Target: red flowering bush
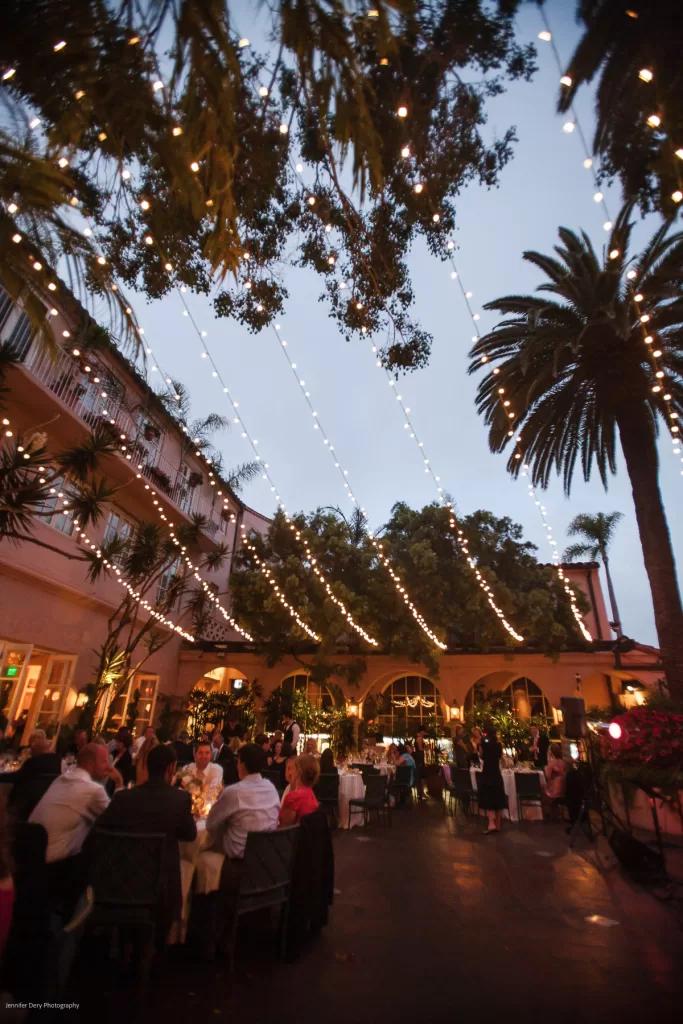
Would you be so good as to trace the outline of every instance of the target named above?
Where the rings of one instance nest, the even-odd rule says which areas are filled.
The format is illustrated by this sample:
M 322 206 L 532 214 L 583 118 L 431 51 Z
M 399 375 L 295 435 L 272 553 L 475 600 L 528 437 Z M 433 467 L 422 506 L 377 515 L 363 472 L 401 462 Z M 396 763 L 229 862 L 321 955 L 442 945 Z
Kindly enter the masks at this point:
M 641 708 L 637 708 L 620 715 L 617 720 L 622 732 L 620 737 L 616 739 L 608 735 L 603 737 L 603 751 L 606 758 L 611 761 L 626 765 L 637 765 L 659 768 L 683 769 L 683 714 L 669 711 Z

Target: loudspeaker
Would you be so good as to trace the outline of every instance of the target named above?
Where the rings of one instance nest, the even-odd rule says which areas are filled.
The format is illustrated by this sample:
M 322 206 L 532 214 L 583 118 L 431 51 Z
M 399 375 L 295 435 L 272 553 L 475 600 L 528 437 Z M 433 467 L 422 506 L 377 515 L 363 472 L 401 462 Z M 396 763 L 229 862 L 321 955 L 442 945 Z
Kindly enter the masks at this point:
M 564 722 L 564 732 L 566 737 L 570 739 L 579 739 L 586 735 L 587 730 L 586 726 L 585 709 L 585 704 L 583 698 L 573 697 L 561 697 L 560 704 Z
M 664 862 L 661 854 L 637 840 L 631 835 L 619 828 L 614 828 L 608 839 L 609 844 L 623 869 L 633 880 L 642 884 L 655 883 L 666 878 L 666 872 Z

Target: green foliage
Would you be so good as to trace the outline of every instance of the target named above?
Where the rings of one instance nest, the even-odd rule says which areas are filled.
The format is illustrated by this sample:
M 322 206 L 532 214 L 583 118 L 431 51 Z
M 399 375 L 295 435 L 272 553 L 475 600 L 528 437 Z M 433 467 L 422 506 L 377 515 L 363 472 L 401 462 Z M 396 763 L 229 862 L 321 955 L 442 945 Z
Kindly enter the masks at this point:
M 322 599 L 321 588 L 300 562 L 300 544 L 282 515 L 277 514 L 266 536 L 251 538 L 260 560 L 267 563 L 284 596 L 323 640 L 315 648 L 293 622 L 246 549 L 237 556 L 231 580 L 234 613 L 254 637 L 256 649 L 271 665 L 291 653 L 314 681 L 327 684 L 336 676 L 355 686 L 364 673 L 368 645 L 352 630 L 334 602 Z M 403 580 L 420 612 L 451 649 L 485 650 L 513 646 L 494 615 L 454 540 L 447 510 L 434 504 L 417 511 L 402 503 L 395 505 L 390 521 L 379 531 L 386 554 Z M 375 638 L 384 654 L 407 657 L 438 674 L 437 652 L 410 615 L 365 533 L 334 510 L 318 510 L 310 515 L 294 516 L 295 529 L 303 532 L 322 572 L 355 620 Z M 534 545 L 524 541 L 520 525 L 481 510 L 459 519 L 473 555 L 508 617 L 527 638 L 532 648 L 554 655 L 567 647 L 582 646 L 565 593 L 549 568 L 536 562 Z M 339 663 L 339 652 L 354 656 L 346 666 Z
M 529 745 L 531 741 L 530 721 L 518 718 L 502 700 L 497 700 L 494 696 L 493 700 L 477 703 L 465 712 L 465 723 L 470 730 L 474 725 L 482 729 L 490 722 L 496 729 L 498 738 L 504 747 L 510 747 L 518 751 Z
M 273 53 L 239 45 L 232 18 L 244 16 L 238 4 L 215 0 L 111 0 L 6 0 L 0 8 L 0 66 L 15 71 L 3 84 L 6 114 L 0 138 L 0 195 L 5 211 L 11 199 L 20 199 L 18 213 L 0 215 L 0 273 L 20 291 L 28 279 L 24 247 L 5 243 L 17 229 L 48 266 L 64 262 L 84 300 L 109 302 L 119 335 L 139 346 L 123 291 L 111 291 L 114 278 L 154 299 L 166 295 L 176 282 L 208 295 L 216 284 L 215 309 L 257 331 L 274 321 L 288 295 L 278 276 L 295 238 L 299 243 L 298 262 L 321 275 L 332 315 L 346 334 L 359 336 L 362 328 L 388 339 L 384 352 L 388 364 L 405 369 L 425 364 L 432 338 L 412 317 L 413 291 L 407 267 L 407 253 L 420 236 L 442 260 L 455 223 L 455 198 L 472 180 L 492 188 L 512 154 L 516 130 L 503 127 L 490 142 L 486 124 L 486 100 L 501 93 L 507 80 L 529 79 L 534 71 L 534 48 L 515 43 L 512 21 L 520 2 L 378 0 L 376 19 L 361 5 L 302 0 L 275 3 L 261 10 L 263 35 L 274 43 Z M 97 225 L 93 238 L 85 237 L 72 217 L 71 201 Z M 152 89 L 165 56 L 162 91 Z M 300 158 L 309 188 L 290 162 Z M 409 109 L 405 121 L 396 115 L 401 104 Z M 41 119 L 39 131 L 28 127 L 35 115 Z M 55 53 L 55 39 L 67 44 Z
M 580 514 L 574 517 L 567 528 L 567 535 L 572 536 L 581 536 L 585 539 L 582 542 L 571 545 L 564 553 L 563 557 L 565 561 L 570 561 L 587 558 L 593 562 L 606 553 L 614 537 L 618 523 L 624 518 L 623 513 L 617 511 L 607 514 L 600 512 L 594 515 L 586 513 Z
M 256 723 L 256 712 L 262 693 L 261 685 L 255 681 L 240 689 L 227 692 L 215 691 L 206 691 L 198 687 L 192 690 L 188 696 L 185 712 L 191 720 L 193 734 L 197 739 L 203 732 L 215 729 L 222 729 L 230 713 L 235 712 L 248 731 L 252 732 Z
M 619 176 L 625 194 L 637 200 L 643 211 L 658 210 L 667 216 L 675 216 L 676 205 L 671 196 L 680 186 L 680 170 L 672 141 L 683 139 L 683 84 L 680 74 L 680 59 L 683 22 L 679 5 L 666 0 L 648 0 L 644 3 L 625 5 L 623 0 L 582 0 L 577 5 L 577 14 L 584 31 L 566 70 L 572 81 L 571 88 L 561 88 L 559 110 L 569 111 L 580 88 L 597 77 L 596 113 L 597 122 L 593 146 L 600 158 L 598 172 L 600 180 Z M 654 131 L 646 119 L 656 111 L 665 119 L 661 131 Z M 650 69 L 653 77 L 650 84 L 639 78 L 640 69 Z M 634 8 L 635 17 L 628 15 L 627 6 Z

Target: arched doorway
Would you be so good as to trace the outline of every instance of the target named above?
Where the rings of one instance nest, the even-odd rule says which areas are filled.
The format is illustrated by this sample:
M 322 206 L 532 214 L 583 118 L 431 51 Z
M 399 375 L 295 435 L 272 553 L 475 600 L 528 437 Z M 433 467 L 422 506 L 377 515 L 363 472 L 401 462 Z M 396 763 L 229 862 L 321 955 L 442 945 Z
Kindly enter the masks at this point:
M 206 692 L 218 693 L 219 692 L 228 693 L 241 690 L 248 686 L 249 682 L 240 671 L 229 667 L 218 667 L 205 672 L 195 685 L 195 689 L 200 689 Z
M 553 720 L 552 706 L 540 687 L 532 680 L 524 676 L 510 679 L 511 673 L 491 673 L 476 682 L 467 693 L 464 706 L 466 712 L 472 709 L 476 704 L 489 703 L 494 707 L 499 706 L 505 707 L 520 719 L 544 718 L 549 721 Z
M 398 677 L 383 690 L 377 718 L 385 736 L 395 739 L 414 737 L 421 726 L 443 726 L 446 720 L 445 701 L 434 683 L 427 677 L 416 675 Z

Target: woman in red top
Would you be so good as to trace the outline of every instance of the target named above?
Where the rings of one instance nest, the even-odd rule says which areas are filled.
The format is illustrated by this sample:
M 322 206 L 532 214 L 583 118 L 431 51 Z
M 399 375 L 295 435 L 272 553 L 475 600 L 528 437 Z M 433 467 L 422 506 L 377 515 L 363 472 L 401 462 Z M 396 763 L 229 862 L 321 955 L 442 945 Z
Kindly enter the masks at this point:
M 303 754 L 296 758 L 294 762 L 294 776 L 289 789 L 283 799 L 279 817 L 279 826 L 284 827 L 296 824 L 305 816 L 314 812 L 318 809 L 319 805 L 312 788 L 319 778 L 319 763 L 317 758 L 311 755 Z

